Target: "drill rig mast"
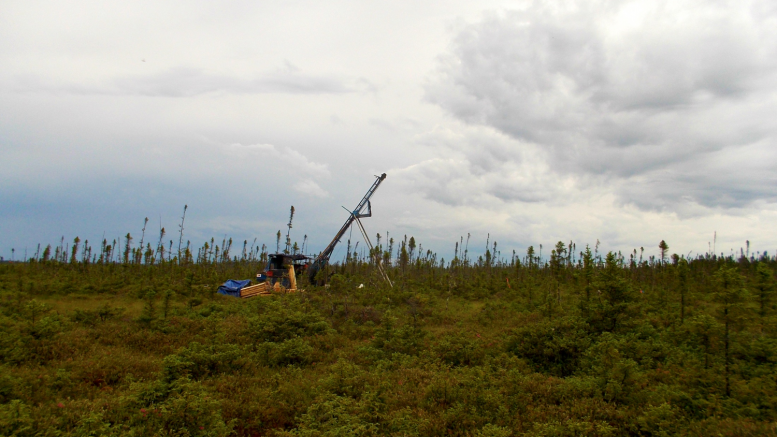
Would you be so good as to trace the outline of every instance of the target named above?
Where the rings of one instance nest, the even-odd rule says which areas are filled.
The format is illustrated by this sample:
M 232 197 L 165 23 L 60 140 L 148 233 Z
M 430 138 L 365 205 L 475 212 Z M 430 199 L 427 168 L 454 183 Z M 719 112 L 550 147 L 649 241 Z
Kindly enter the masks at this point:
M 353 211 L 349 211 L 350 215 L 328 246 L 324 249 L 312 263 L 308 271 L 311 282 L 314 282 L 317 272 L 326 265 L 336 246 L 352 224 L 356 222 L 371 250 L 372 245 L 359 219 L 366 217 L 371 217 L 371 207 L 370 198 L 374 193 L 382 182 L 386 177 L 385 172 L 381 176 L 376 176 L 376 180 Z M 380 264 L 380 258 L 377 259 L 378 266 L 385 279 L 391 283 Z

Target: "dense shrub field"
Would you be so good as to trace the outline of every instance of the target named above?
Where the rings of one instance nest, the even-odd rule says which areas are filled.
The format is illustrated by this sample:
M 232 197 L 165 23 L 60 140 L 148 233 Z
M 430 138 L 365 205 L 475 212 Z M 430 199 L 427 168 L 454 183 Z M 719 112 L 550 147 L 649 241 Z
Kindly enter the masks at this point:
M 383 281 L 370 258 L 351 255 L 321 274 L 327 285 L 300 284 L 302 292 L 241 300 L 214 294 L 223 280 L 251 278 L 263 267 L 257 256 L 227 257 L 144 258 L 42 257 L 27 262 L 0 265 L 0 435 L 277 436 L 456 436 L 777 435 L 777 321 L 774 294 L 776 261 L 765 255 L 678 257 L 642 260 L 640 254 L 602 254 L 559 243 L 546 260 L 530 252 L 504 261 L 495 248 L 473 261 L 458 249 L 450 263 L 401 242 L 397 258 L 379 248 L 394 287 Z

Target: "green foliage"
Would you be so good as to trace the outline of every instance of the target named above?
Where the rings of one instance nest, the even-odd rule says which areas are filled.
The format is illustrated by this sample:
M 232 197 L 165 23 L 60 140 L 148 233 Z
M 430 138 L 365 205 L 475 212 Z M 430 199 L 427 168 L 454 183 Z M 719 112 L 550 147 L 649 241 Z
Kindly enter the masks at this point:
M 270 301 L 260 315 L 251 318 L 249 322 L 249 334 L 255 341 L 266 342 L 281 342 L 299 337 L 324 334 L 330 329 L 329 325 L 320 315 L 306 307 L 300 301 L 288 300 L 283 302 L 279 301 Z
M 720 304 L 717 313 L 718 318 L 724 325 L 735 325 L 742 321 L 747 315 L 748 310 L 744 306 L 747 296 L 747 292 L 744 287 L 743 279 L 735 267 L 724 266 L 714 275 L 717 283 L 717 288 L 713 296 L 714 300 Z
M 477 365 L 482 363 L 485 356 L 484 342 L 475 335 L 462 333 L 452 333 L 444 335 L 435 342 L 432 351 L 444 362 L 453 366 L 464 366 Z
M 34 420 L 31 407 L 18 400 L 14 400 L 6 404 L 0 404 L 0 435 L 9 436 L 30 436 L 34 435 Z
M 38 261 L 0 266 L 0 435 L 329 436 L 553 436 L 770 435 L 777 420 L 777 316 L 774 299 L 775 259 L 699 257 L 643 258 L 641 252 L 600 254 L 598 245 L 576 253 L 573 244 L 557 243 L 550 252 L 530 248 L 525 258 L 502 259 L 495 243 L 475 262 L 461 239 L 454 262 L 447 266 L 411 237 L 395 246 L 376 248 L 395 287 L 389 287 L 371 259 L 352 252 L 344 264 L 333 264 L 321 270 L 329 287 L 299 282 L 303 292 L 240 300 L 213 293 L 224 279 L 251 277 L 262 268 L 259 254 L 230 259 L 230 242 L 210 242 L 195 256 L 169 260 L 161 248 L 135 246 L 130 235 L 118 242 L 104 242 L 96 262 L 83 262 L 91 249 L 84 240 L 77 249 L 57 247 Z
M 688 262 L 684 259 L 680 259 L 678 262 L 678 266 L 676 270 L 678 279 L 678 291 L 680 295 L 681 313 L 681 323 L 685 322 L 685 316 L 686 300 L 689 294 L 690 270 Z
M 216 375 L 237 371 L 242 368 L 241 358 L 244 354 L 239 346 L 228 344 L 220 344 L 204 345 L 194 342 L 184 348 L 181 348 L 177 353 L 166 356 L 163 361 L 163 377 L 168 382 L 187 377 L 195 380 L 199 380 Z
M 357 401 L 351 398 L 336 396 L 331 396 L 312 405 L 301 415 L 298 427 L 289 433 L 280 433 L 279 435 L 314 437 L 366 436 L 380 436 L 377 425 L 371 422 L 366 408 Z
M 27 317 L 29 322 L 34 325 L 39 318 L 50 311 L 51 311 L 51 307 L 47 304 L 42 302 L 37 301 L 36 299 L 31 299 L 33 300 L 28 301 L 24 307 L 24 312 Z
M 371 342 L 371 346 L 389 355 L 395 353 L 411 355 L 417 354 L 422 346 L 426 333 L 410 324 L 405 324 L 401 326 L 397 327 L 395 318 L 389 316 L 385 318 L 381 327 L 375 331 Z
M 512 432 L 509 428 L 496 426 L 491 424 L 487 424 L 482 428 L 474 433 L 475 437 L 508 437 L 512 436 Z
M 570 376 L 578 369 L 580 360 L 592 341 L 589 335 L 589 327 L 582 319 L 569 317 L 552 321 L 544 321 L 538 324 L 518 329 L 507 343 L 507 347 L 510 352 L 521 358 L 525 358 L 534 365 L 537 371 L 557 376 Z
M 125 312 L 125 308 L 117 307 L 112 307 L 105 303 L 94 310 L 86 310 L 76 309 L 70 317 L 73 322 L 84 324 L 90 326 L 94 326 L 100 323 L 115 319 L 121 316 Z
M 14 378 L 8 373 L 9 369 L 3 367 L 0 371 L 0 404 L 4 404 L 10 402 L 14 397 L 15 378 Z
M 156 316 L 156 304 L 155 300 L 157 292 L 153 289 L 147 289 L 143 294 L 144 302 L 144 306 L 142 314 L 138 320 L 143 323 L 147 324 L 155 320 Z
M 299 338 L 293 338 L 279 343 L 272 342 L 268 342 L 258 346 L 258 352 L 256 356 L 259 357 L 260 361 L 270 366 L 303 365 L 312 361 L 312 356 L 313 348 L 306 340 Z
M 615 331 L 620 325 L 624 323 L 634 297 L 630 284 L 623 276 L 623 272 L 614 253 L 610 252 L 606 257 L 606 264 L 604 269 L 600 271 L 594 283 L 596 290 L 596 295 L 590 303 L 589 323 L 600 331 Z
M 166 319 L 170 310 L 171 303 L 171 299 L 172 299 L 175 293 L 171 290 L 169 289 L 164 291 L 162 295 L 163 303 L 163 318 Z
M 769 307 L 772 301 L 775 288 L 774 271 L 763 262 L 759 262 L 756 269 L 756 274 L 754 288 L 755 293 L 758 299 L 758 313 L 762 320 L 766 317 L 769 311 Z
M 746 292 L 743 286 L 743 279 L 735 267 L 728 266 L 722 266 L 719 271 L 715 273 L 715 278 L 718 286 L 716 291 L 713 296 L 714 300 L 720 304 L 717 314 L 718 319 L 724 327 L 724 360 L 725 392 L 726 396 L 730 396 L 731 392 L 731 384 L 730 380 L 731 366 L 731 357 L 732 331 L 737 329 L 744 320 L 747 315 L 747 310 L 744 306 L 746 296 Z
M 231 434 L 233 424 L 225 422 L 221 414 L 219 402 L 210 395 L 208 391 L 201 383 L 192 381 L 186 378 L 181 378 L 168 383 L 155 383 L 151 390 L 146 390 L 130 401 L 127 406 L 133 408 L 126 419 L 135 435 L 153 435 L 174 436 L 181 435 L 209 437 L 224 436 Z
M 600 390 L 604 399 L 610 402 L 626 403 L 631 400 L 640 400 L 634 394 L 645 381 L 645 376 L 642 367 L 623 350 L 631 345 L 628 339 L 618 338 L 609 333 L 605 333 L 596 344 L 586 351 L 584 362 L 585 373 L 595 377 Z

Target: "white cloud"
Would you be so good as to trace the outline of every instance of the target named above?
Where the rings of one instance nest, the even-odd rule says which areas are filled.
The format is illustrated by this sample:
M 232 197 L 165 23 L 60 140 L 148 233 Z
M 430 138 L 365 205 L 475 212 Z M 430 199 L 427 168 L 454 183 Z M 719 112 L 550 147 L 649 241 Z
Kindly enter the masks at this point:
M 758 199 L 777 200 L 777 185 L 762 182 L 775 179 L 771 170 L 777 163 L 773 152 L 777 136 L 777 42 L 777 15 L 768 1 L 738 2 L 628 2 L 534 3 L 522 10 L 488 14 L 482 21 L 465 27 L 456 37 L 449 53 L 441 57 L 438 69 L 426 85 L 426 98 L 470 125 L 491 127 L 520 141 L 516 148 L 528 143 L 547 151 L 546 164 L 558 174 L 590 175 L 612 185 L 621 202 L 633 203 L 643 208 L 683 210 L 682 204 L 690 202 L 708 207 L 741 207 Z M 478 146 L 479 157 L 469 156 L 474 167 L 480 162 L 504 160 L 500 150 Z
M 322 198 L 325 197 L 329 197 L 329 193 L 318 185 L 315 181 L 308 179 L 304 179 L 294 184 L 293 188 L 297 191 L 301 193 L 309 196 Z
M 392 172 L 405 185 L 407 190 L 416 192 L 431 200 L 449 205 L 475 205 L 502 208 L 504 203 L 519 202 L 560 202 L 570 194 L 570 187 L 574 185 L 571 176 L 561 177 L 550 171 L 544 159 L 542 150 L 485 127 L 470 127 L 455 124 L 445 127 L 438 126 L 431 131 L 417 136 L 415 140 L 418 144 L 437 149 L 439 157 L 426 160 Z
M 223 146 L 224 150 L 233 155 L 245 159 L 251 158 L 258 171 L 272 169 L 290 177 L 294 175 L 309 175 L 317 177 L 328 177 L 330 174 L 327 164 L 312 161 L 297 151 L 290 148 L 280 148 L 270 144 L 257 144 L 245 145 L 238 143 L 234 143 L 229 145 Z
M 151 97 L 192 97 L 212 93 L 243 94 L 265 94 L 269 93 L 288 94 L 340 94 L 356 92 L 374 92 L 374 85 L 367 84 L 362 80 L 323 75 L 313 75 L 301 73 L 296 69 L 287 68 L 258 75 L 248 78 L 244 78 L 215 73 L 195 68 L 176 67 L 167 70 L 151 73 L 117 77 L 102 81 L 80 82 L 65 82 L 42 78 L 35 75 L 20 75 L 16 77 L 15 89 L 22 92 L 41 92 L 68 93 L 84 95 L 135 95 Z

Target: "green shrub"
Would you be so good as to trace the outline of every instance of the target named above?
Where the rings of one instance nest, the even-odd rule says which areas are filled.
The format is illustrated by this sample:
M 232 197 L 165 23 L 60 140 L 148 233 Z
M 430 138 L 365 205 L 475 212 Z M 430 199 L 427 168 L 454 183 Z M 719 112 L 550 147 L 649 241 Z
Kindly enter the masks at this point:
M 131 429 L 135 435 L 190 436 L 214 437 L 230 435 L 233 425 L 225 423 L 222 417 L 219 402 L 200 383 L 184 377 L 170 382 L 161 381 L 154 383 L 152 387 L 142 392 L 125 407 L 132 409 L 130 415 L 123 421 L 130 424 Z
M 364 393 L 368 381 L 367 374 L 361 367 L 344 359 L 340 359 L 328 369 L 328 374 L 319 382 L 322 389 L 335 395 L 356 398 L 360 397 Z
M 96 387 L 104 389 L 118 385 L 131 375 L 135 378 L 150 378 L 159 370 L 158 361 L 153 358 L 143 354 L 138 354 L 131 350 L 122 348 L 115 348 L 77 363 L 71 370 L 68 377 L 66 372 L 60 375 L 64 378 L 68 378 L 75 381 L 80 381 L 88 386 Z M 59 380 L 59 375 L 56 379 L 63 384 L 67 384 L 67 379 Z
M 585 352 L 584 365 L 585 373 L 596 377 L 605 399 L 612 402 L 626 402 L 633 399 L 634 392 L 638 390 L 645 381 L 645 374 L 635 360 L 623 355 L 621 351 L 626 344 L 625 340 L 606 332 L 599 341 Z
M 326 398 L 313 403 L 301 417 L 297 428 L 288 432 L 279 432 L 277 436 L 331 437 L 348 436 L 360 437 L 377 436 L 383 435 L 379 432 L 379 426 L 365 416 L 363 405 L 351 398 L 330 395 Z
M 99 323 L 119 318 L 125 312 L 125 308 L 117 307 L 112 307 L 105 303 L 95 310 L 86 310 L 76 309 L 70 317 L 73 322 L 79 323 L 90 326 L 94 326 Z
M 257 354 L 255 356 L 260 357 L 260 362 L 273 367 L 291 365 L 302 365 L 310 363 L 312 360 L 313 347 L 304 339 L 300 338 L 294 338 L 278 343 L 270 342 L 266 342 L 258 346 Z
M 535 366 L 536 370 L 558 376 L 568 376 L 574 373 L 578 368 L 581 357 L 591 344 L 588 328 L 584 321 L 575 317 L 567 317 L 551 321 L 546 321 L 516 330 L 507 343 L 507 349 L 518 357 L 527 359 Z
M 31 408 L 19 400 L 13 400 L 8 403 L 0 404 L 0 435 L 7 436 L 32 436 L 37 434 L 34 431 L 34 420 L 31 413 Z
M 492 424 L 488 424 L 479 430 L 473 435 L 476 437 L 510 437 L 513 435 L 512 430 L 506 427 L 500 427 Z
M 9 373 L 10 369 L 3 366 L 0 370 L 0 404 L 5 404 L 16 398 L 15 394 L 16 379 Z
M 298 337 L 303 337 L 326 333 L 331 329 L 328 323 L 316 312 L 293 300 L 276 300 L 268 304 L 263 313 L 258 316 L 252 317 L 249 321 L 249 334 L 255 341 L 264 342 L 281 342 Z
M 426 332 L 410 324 L 406 324 L 397 328 L 395 325 L 397 319 L 387 316 L 379 328 L 375 332 L 371 342 L 371 346 L 388 354 L 395 353 L 400 353 L 410 355 L 415 355 L 420 351 L 423 345 L 423 341 L 426 337 Z
M 462 366 L 477 365 L 481 363 L 485 355 L 484 349 L 481 341 L 474 337 L 472 333 L 468 332 L 464 333 L 452 333 L 444 335 L 434 343 L 431 351 L 446 363 L 455 366 Z
M 188 377 L 197 380 L 224 373 L 230 373 L 240 369 L 244 366 L 240 359 L 244 354 L 239 346 L 228 344 L 219 344 L 203 345 L 194 341 L 188 346 L 179 350 L 176 354 L 169 355 L 163 359 L 163 373 L 165 380 L 172 381 L 184 377 Z

